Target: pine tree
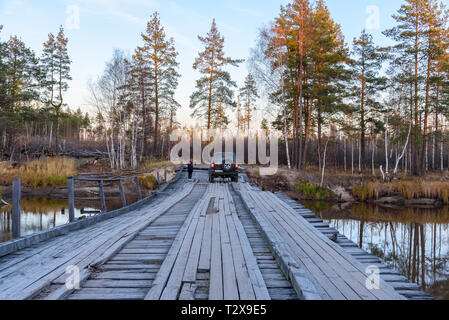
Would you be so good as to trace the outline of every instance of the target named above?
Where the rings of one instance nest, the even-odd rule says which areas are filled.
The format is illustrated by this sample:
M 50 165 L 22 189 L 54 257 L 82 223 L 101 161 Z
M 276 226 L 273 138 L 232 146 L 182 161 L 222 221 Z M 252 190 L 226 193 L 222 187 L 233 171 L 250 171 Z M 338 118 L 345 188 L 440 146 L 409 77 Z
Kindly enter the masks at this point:
M 224 39 L 217 29 L 215 20 L 214 18 L 210 32 L 204 37 L 198 37 L 205 47 L 204 51 L 200 52 L 193 65 L 193 69 L 199 71 L 203 76 L 197 81 L 196 90 L 191 96 L 190 101 L 190 108 L 194 109 L 193 116 L 207 119 L 207 129 L 211 129 L 212 124 L 214 123 L 214 127 L 223 125 L 220 121 L 228 121 L 224 115 L 226 107 L 230 106 L 235 108 L 235 103 L 233 100 L 233 92 L 230 88 L 237 87 L 236 83 L 232 81 L 229 72 L 225 71 L 224 67 L 228 65 L 236 66 L 244 60 L 235 60 L 225 57 L 224 50 Z
M 266 136 L 268 136 L 270 132 L 270 130 L 268 122 L 266 119 L 263 119 L 261 123 L 261 129 L 265 132 Z
M 289 19 L 292 46 L 296 50 L 290 55 L 293 56 L 293 63 L 296 68 L 296 94 L 293 120 L 295 144 L 294 145 L 294 161 L 295 165 L 298 169 L 302 169 L 302 161 L 301 161 L 303 145 L 303 118 L 305 113 L 304 106 L 304 64 L 306 60 L 306 54 L 312 40 L 310 37 L 312 24 L 311 23 L 311 13 L 312 9 L 308 0 L 294 0 L 293 3 L 287 6 L 288 16 Z
M 146 33 L 141 35 L 144 43 L 144 47 L 139 47 L 142 52 L 142 57 L 144 61 L 151 65 L 153 75 L 155 115 L 154 134 L 154 146 L 153 151 L 158 156 L 158 142 L 160 130 L 160 122 L 161 108 L 168 107 L 172 104 L 174 92 L 178 84 L 179 75 L 176 70 L 178 64 L 176 60 L 178 54 L 175 49 L 173 38 L 167 39 L 163 26 L 161 24 L 157 11 L 148 23 Z
M 374 45 L 372 37 L 363 30 L 360 37 L 353 40 L 353 59 L 351 65 L 353 80 L 352 94 L 355 96 L 357 105 L 356 109 L 360 115 L 359 122 L 361 154 L 361 159 L 362 169 L 366 168 L 366 132 L 367 118 L 369 115 L 370 107 L 376 107 L 376 98 L 381 91 L 385 88 L 386 82 L 386 78 L 379 75 L 379 73 L 382 68 L 382 64 L 386 57 L 379 48 Z
M 428 118 L 430 103 L 430 95 L 431 77 L 435 62 L 441 54 L 445 51 L 442 39 L 447 39 L 447 12 L 445 12 L 443 4 L 434 0 L 406 0 L 406 3 L 401 6 L 397 14 L 392 17 L 399 23 L 395 27 L 383 32 L 398 43 L 394 47 L 396 55 L 401 55 L 411 62 L 413 71 L 412 88 L 413 101 L 412 116 L 414 121 L 414 125 L 411 145 L 412 149 L 412 173 L 416 175 L 423 175 L 425 170 L 425 148 L 427 143 L 428 125 Z M 420 101 L 424 101 L 424 114 L 421 121 Z M 425 87 L 424 99 L 422 96 L 421 90 L 423 82 Z M 426 77 L 421 76 L 421 70 L 425 70 Z
M 63 92 L 67 92 L 68 86 L 67 81 L 72 80 L 70 73 L 70 66 L 71 62 L 68 53 L 68 40 L 65 36 L 63 27 L 61 25 L 58 35 L 55 37 L 51 32 L 48 36 L 48 41 L 44 43 L 44 47 L 41 62 L 41 70 L 43 77 L 42 83 L 46 92 L 46 97 L 43 101 L 50 105 L 54 110 L 56 118 L 56 128 L 55 133 L 57 147 L 59 143 L 59 124 L 61 109 L 64 104 Z
M 449 47 L 448 39 L 449 35 L 449 31 L 447 28 L 449 11 L 447 11 L 443 3 L 435 0 L 428 0 L 427 5 L 424 9 L 424 16 L 423 20 L 425 27 L 427 30 L 425 35 L 427 43 L 424 55 L 427 59 L 426 64 L 426 80 L 425 99 L 423 133 L 423 142 L 420 159 L 420 163 L 421 174 L 423 174 L 427 168 L 426 163 L 427 151 L 427 147 L 429 143 L 428 131 L 428 120 L 430 111 L 431 97 L 431 89 L 433 82 L 438 81 L 438 75 L 435 71 L 441 60 L 445 55 Z
M 0 59 L 0 98 L 1 102 L 0 109 L 0 127 L 3 132 L 4 146 L 6 146 L 7 132 L 9 132 L 10 142 L 14 135 L 15 130 L 19 128 L 25 118 L 33 119 L 34 114 L 29 104 L 38 97 L 38 85 L 39 75 L 38 60 L 35 56 L 34 52 L 30 49 L 16 36 L 12 36 L 7 42 L 0 44 L 1 48 Z
M 331 18 L 330 13 L 323 0 L 319 0 L 311 14 L 312 26 L 311 36 L 314 40 L 310 47 L 309 58 L 312 71 L 311 75 L 313 84 L 310 93 L 315 99 L 314 104 L 317 115 L 317 126 L 318 142 L 317 151 L 318 159 L 322 159 L 322 129 L 327 120 L 339 112 L 345 111 L 347 107 L 343 100 L 347 96 L 346 87 L 350 77 L 350 72 L 346 69 L 346 65 L 349 60 L 349 53 L 344 41 L 344 37 L 340 26 Z M 306 147 L 303 152 L 307 152 L 308 138 L 306 136 Z M 319 160 L 319 168 L 322 168 L 321 160 Z
M 255 110 L 254 101 L 259 98 L 259 96 L 255 81 L 252 75 L 249 73 L 245 80 L 244 86 L 240 90 L 240 97 L 244 102 L 244 107 L 245 113 L 244 117 L 245 127 L 248 133 L 250 129 L 250 124 L 252 120 L 252 112 Z

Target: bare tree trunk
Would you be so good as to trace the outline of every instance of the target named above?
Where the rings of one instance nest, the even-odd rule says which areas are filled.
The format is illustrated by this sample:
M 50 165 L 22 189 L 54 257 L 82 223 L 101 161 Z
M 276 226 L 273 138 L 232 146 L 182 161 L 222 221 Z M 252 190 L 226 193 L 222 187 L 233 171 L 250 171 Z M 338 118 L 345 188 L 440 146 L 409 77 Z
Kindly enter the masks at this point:
M 443 136 L 444 130 L 444 117 L 441 122 L 442 126 L 441 133 L 440 151 L 441 165 L 441 172 L 445 171 L 444 170 L 444 134 Z
M 411 122 L 409 129 L 406 142 L 402 153 L 400 156 L 396 161 L 396 163 L 394 171 L 394 175 L 396 175 L 398 170 L 398 166 L 400 162 L 406 153 L 407 151 L 408 146 L 411 133 L 412 128 L 412 124 Z M 406 163 L 408 162 L 406 161 L 405 161 Z
M 385 150 L 386 164 L 385 173 L 388 180 L 389 172 L 389 156 L 388 158 L 389 152 L 389 133 L 388 129 L 389 123 L 389 118 L 388 109 L 387 111 L 386 118 L 385 137 Z
M 324 179 L 325 173 L 326 163 L 327 149 L 329 142 L 329 136 L 326 142 L 323 157 L 323 161 L 322 170 L 321 179 L 320 188 L 323 188 Z
M 282 85 L 283 115 L 283 121 L 284 129 L 283 127 L 284 133 L 284 138 L 286 150 L 286 155 L 287 159 L 288 169 L 291 169 L 290 151 L 289 150 L 288 138 L 287 119 L 287 115 L 286 110 L 287 106 L 285 96 L 285 86 L 284 77 L 282 69 L 283 64 L 282 59 L 281 57 L 280 59 L 281 71 L 280 73 Z
M 362 155 L 361 145 L 359 142 L 359 155 L 358 164 L 359 172 L 362 172 L 362 165 L 361 161 Z
M 344 138 L 344 169 L 346 173 L 347 170 L 347 141 L 345 136 Z
M 355 138 L 351 137 L 351 146 L 352 148 L 351 153 L 352 161 L 351 159 L 352 170 L 352 174 L 354 174 L 354 139 Z
M 51 121 L 50 133 L 49 138 L 49 149 L 51 149 L 52 144 L 53 128 L 53 121 Z
M 372 152 L 371 163 L 372 171 L 372 175 L 375 176 L 375 148 L 376 142 L 376 138 L 373 134 L 372 143 Z

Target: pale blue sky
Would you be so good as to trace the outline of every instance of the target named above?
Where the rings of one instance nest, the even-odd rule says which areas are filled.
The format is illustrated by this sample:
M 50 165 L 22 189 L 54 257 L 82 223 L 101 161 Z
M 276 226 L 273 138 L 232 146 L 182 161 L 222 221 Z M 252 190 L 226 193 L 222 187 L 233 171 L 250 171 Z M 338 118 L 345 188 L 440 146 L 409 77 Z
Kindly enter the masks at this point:
M 144 31 L 146 22 L 154 11 L 158 11 L 168 36 L 174 37 L 179 54 L 180 70 L 182 76 L 176 96 L 183 107 L 177 118 L 183 123 L 190 123 L 189 97 L 194 88 L 198 74 L 191 69 L 194 59 L 201 47 L 196 35 L 203 35 L 209 30 L 212 19 L 216 18 L 218 27 L 225 39 L 225 51 L 230 57 L 246 59 L 256 40 L 259 28 L 271 21 L 279 12 L 280 6 L 290 2 L 286 0 L 176 0 L 169 1 L 154 0 L 0 0 L 0 24 L 5 25 L 1 36 L 3 40 L 11 35 L 18 35 L 34 50 L 40 55 L 42 46 L 49 32 L 57 32 L 59 25 L 65 26 L 69 15 L 67 11 L 70 6 L 76 6 L 80 12 L 80 28 L 66 28 L 69 39 L 69 53 L 72 60 L 72 80 L 65 99 L 72 108 L 80 107 L 85 111 L 95 111 L 86 103 L 87 91 L 87 81 L 91 78 L 96 78 L 102 71 L 106 61 L 110 59 L 114 48 L 119 48 L 131 54 L 140 43 L 140 33 Z M 327 4 L 333 17 L 342 27 L 347 43 L 351 42 L 367 24 L 375 29 L 369 30 L 379 44 L 387 44 L 387 40 L 382 36 L 381 31 L 392 26 L 393 21 L 391 17 L 401 5 L 402 0 L 327 0 Z M 246 63 L 239 68 L 230 69 L 233 78 L 241 86 L 247 73 Z M 369 17 L 377 11 L 369 11 L 371 6 L 377 7 L 379 14 L 378 30 L 376 20 Z M 443 0 L 448 5 L 449 0 Z

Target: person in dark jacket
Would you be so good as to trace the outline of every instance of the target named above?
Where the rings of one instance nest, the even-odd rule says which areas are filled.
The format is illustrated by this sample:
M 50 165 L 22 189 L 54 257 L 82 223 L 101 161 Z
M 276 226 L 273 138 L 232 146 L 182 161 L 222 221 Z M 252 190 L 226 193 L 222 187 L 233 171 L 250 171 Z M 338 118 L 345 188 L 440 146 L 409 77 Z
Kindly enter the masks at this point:
M 194 165 L 192 161 L 191 160 L 188 164 L 188 179 L 192 179 L 194 169 Z

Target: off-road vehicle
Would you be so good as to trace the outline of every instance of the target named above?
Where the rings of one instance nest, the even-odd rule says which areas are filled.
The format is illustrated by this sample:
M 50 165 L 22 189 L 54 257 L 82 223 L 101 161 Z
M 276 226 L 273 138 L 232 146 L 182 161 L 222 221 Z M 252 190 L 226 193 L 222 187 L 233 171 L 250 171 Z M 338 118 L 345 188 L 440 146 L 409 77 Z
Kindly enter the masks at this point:
M 231 178 L 231 182 L 238 182 L 239 178 L 239 166 L 236 161 L 236 157 L 235 153 L 228 153 L 215 153 L 212 159 L 211 164 L 209 170 L 209 181 L 214 182 L 216 178 Z

